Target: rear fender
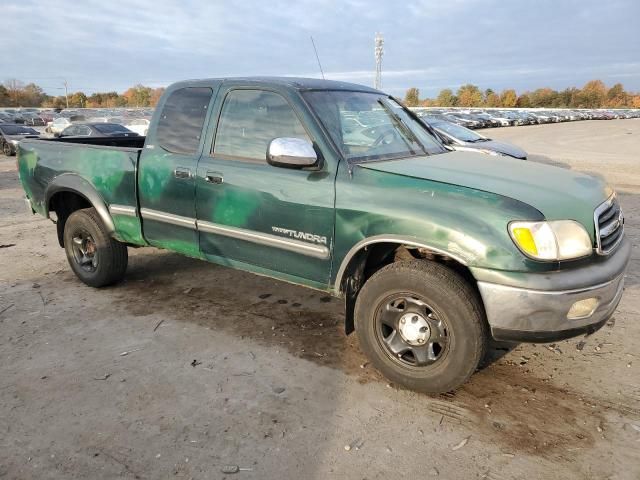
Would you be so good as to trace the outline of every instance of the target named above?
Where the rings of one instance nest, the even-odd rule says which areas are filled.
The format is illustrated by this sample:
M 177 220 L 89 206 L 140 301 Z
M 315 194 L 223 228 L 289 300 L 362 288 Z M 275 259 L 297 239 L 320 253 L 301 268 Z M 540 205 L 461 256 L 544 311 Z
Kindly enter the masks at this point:
M 70 192 L 75 193 L 83 197 L 95 208 L 107 231 L 111 236 L 115 231 L 115 226 L 105 201 L 100 194 L 91 183 L 77 174 L 65 173 L 58 176 L 51 180 L 45 191 L 45 215 L 49 219 L 51 199 L 54 195 L 60 192 Z

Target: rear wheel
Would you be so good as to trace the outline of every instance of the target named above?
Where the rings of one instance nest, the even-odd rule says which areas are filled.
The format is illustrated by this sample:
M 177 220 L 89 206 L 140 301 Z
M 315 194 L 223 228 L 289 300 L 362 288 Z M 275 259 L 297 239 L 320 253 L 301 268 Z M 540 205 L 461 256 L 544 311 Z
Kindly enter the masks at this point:
M 397 262 L 380 269 L 364 285 L 357 298 L 355 310 L 355 327 L 362 349 L 376 367 L 390 380 L 413 390 L 431 393 L 441 393 L 455 389 L 467 380 L 477 367 L 485 352 L 488 339 L 488 332 L 482 306 L 476 293 L 460 275 L 443 265 L 419 260 L 404 262 Z
M 8 142 L 4 142 L 2 148 L 4 155 L 9 156 L 13 155 L 13 151 L 10 144 Z
M 68 261 L 76 276 L 86 284 L 93 287 L 100 287 L 110 285 L 119 281 L 123 278 L 126 271 L 128 260 L 128 254 L 126 245 L 111 238 L 94 208 L 88 208 L 73 212 L 66 221 L 64 228 L 64 245 Z

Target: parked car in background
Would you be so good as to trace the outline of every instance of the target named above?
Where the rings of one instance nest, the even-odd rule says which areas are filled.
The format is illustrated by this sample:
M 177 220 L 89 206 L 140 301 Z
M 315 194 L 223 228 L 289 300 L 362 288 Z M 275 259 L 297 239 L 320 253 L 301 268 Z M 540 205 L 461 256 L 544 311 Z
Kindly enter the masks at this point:
M 113 123 L 102 123 L 97 123 L 73 124 L 62 131 L 58 136 L 61 137 L 94 137 L 98 138 L 122 136 L 120 137 L 138 136 L 138 134 L 119 124 Z
M 150 120 L 145 118 L 139 118 L 133 119 L 128 121 L 125 125 L 129 129 L 142 136 L 146 136 L 147 134 L 150 123 Z
M 0 147 L 4 155 L 10 156 L 16 154 L 16 148 L 20 140 L 27 138 L 38 138 L 40 133 L 32 128 L 19 124 L 12 124 L 2 123 L 0 126 Z
M 65 129 L 73 123 L 69 118 L 65 117 L 57 117 L 52 120 L 47 126 L 45 131 L 48 133 L 59 134 Z
M 427 117 L 422 117 L 425 122 L 429 125 L 437 132 L 444 143 L 456 150 L 465 150 L 470 149 L 496 155 L 504 155 L 523 160 L 527 159 L 527 153 L 523 150 L 516 146 L 506 143 L 495 141 L 464 127 L 449 122 L 438 120 L 432 120 Z

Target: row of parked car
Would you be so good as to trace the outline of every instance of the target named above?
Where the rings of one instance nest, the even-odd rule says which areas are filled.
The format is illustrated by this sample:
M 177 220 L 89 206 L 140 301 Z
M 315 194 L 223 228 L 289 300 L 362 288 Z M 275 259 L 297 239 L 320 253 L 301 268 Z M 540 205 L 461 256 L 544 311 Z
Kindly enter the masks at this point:
M 153 109 L 148 108 L 142 109 L 45 109 L 27 108 L 25 109 L 8 109 L 0 110 L 0 124 L 15 124 L 33 128 L 41 133 L 55 134 L 61 134 L 65 129 L 73 124 L 88 122 L 89 123 L 111 123 L 123 125 L 141 135 L 146 135 Z
M 592 119 L 640 118 L 640 110 L 535 110 L 475 109 L 468 110 L 454 109 L 415 108 L 417 115 L 430 126 L 445 144 L 456 150 L 472 150 L 494 155 L 504 155 L 524 160 L 528 155 L 521 149 L 513 145 L 495 141 L 469 129 L 537 124 Z M 92 109 L 55 111 L 31 109 L 17 111 L 9 109 L 0 112 L 0 148 L 5 155 L 14 155 L 19 140 L 45 134 L 61 137 L 95 138 L 119 136 L 147 136 L 152 109 Z M 344 118 L 360 126 L 366 119 Z
M 415 108 L 417 114 L 431 119 L 451 122 L 471 129 L 497 127 L 518 126 L 584 120 L 607 120 L 625 118 L 640 118 L 640 110 L 573 110 L 565 109 L 543 110 L 519 110 L 497 109 L 451 109 L 429 108 Z

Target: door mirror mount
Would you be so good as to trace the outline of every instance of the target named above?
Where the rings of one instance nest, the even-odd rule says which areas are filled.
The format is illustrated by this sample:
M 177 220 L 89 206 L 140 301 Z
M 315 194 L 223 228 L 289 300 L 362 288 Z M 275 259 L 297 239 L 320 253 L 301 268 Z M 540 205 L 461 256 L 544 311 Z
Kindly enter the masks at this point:
M 292 137 L 280 137 L 272 140 L 269 144 L 267 151 L 267 161 L 270 165 L 278 167 L 300 169 L 320 166 L 319 158 L 311 142 L 304 139 Z

